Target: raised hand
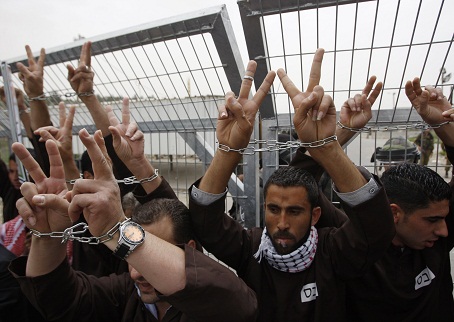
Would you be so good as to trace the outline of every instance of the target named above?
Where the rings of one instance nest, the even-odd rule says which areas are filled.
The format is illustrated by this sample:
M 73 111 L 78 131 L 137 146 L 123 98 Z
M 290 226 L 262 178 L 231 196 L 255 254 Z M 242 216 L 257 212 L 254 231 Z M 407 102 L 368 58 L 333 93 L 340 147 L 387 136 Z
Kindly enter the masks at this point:
M 300 91 L 291 80 L 283 69 L 279 69 L 277 73 L 282 83 L 292 102 L 295 113 L 293 121 L 296 131 L 300 140 L 307 143 L 324 139 L 335 134 L 336 111 L 331 97 L 324 94 L 324 90 L 319 84 L 321 76 L 321 66 L 324 53 L 324 49 L 318 49 L 314 56 L 311 68 L 309 83 L 305 92 Z
M 111 125 L 109 129 L 113 137 L 113 144 L 115 151 L 120 159 L 127 165 L 130 170 L 141 164 L 145 158 L 144 153 L 144 135 L 138 128 L 137 124 L 134 122 L 130 122 L 129 98 L 124 98 L 122 108 L 122 122 L 120 122 L 113 112 L 111 106 L 106 107 L 107 114 Z
M 312 64 L 310 73 L 309 82 L 305 92 L 300 91 L 289 78 L 286 73 L 283 69 L 278 69 L 277 73 L 284 88 L 288 94 L 292 102 L 295 111 L 299 108 L 301 104 L 304 99 L 308 98 L 314 89 L 319 84 L 321 76 L 321 69 L 324 53 L 324 49 L 320 48 L 315 52 Z M 310 113 L 310 117 L 314 120 L 323 118 L 323 113 L 318 110 L 318 103 Z
M 373 90 L 373 87 L 376 80 L 376 76 L 371 76 L 369 80 L 363 90 L 361 94 L 357 94 L 352 98 L 345 101 L 341 108 L 339 120 L 340 123 L 345 126 L 356 129 L 360 129 L 364 127 L 372 117 L 372 113 L 371 108 L 374 103 L 379 95 L 383 87 L 383 83 L 379 81 Z
M 260 87 L 251 100 L 249 95 L 252 84 L 252 80 L 256 70 L 257 65 L 255 61 L 250 61 L 248 64 L 244 79 L 243 79 L 238 98 L 235 98 L 235 94 L 230 91 L 225 94 L 225 105 L 219 106 L 218 124 L 217 122 L 216 132 L 219 143 L 234 149 L 238 149 L 245 148 L 248 144 L 252 133 L 257 112 L 261 104 L 268 93 L 275 77 L 275 71 L 269 71 Z
M 70 218 L 74 221 L 78 219 L 82 212 L 89 226 L 89 230 L 93 236 L 99 236 L 105 233 L 109 230 L 117 223 L 125 219 L 121 204 L 120 191 L 112 171 L 112 166 L 109 160 L 103 137 L 100 130 L 95 132 L 94 136 L 90 136 L 86 130 L 82 129 L 79 133 L 79 137 L 85 146 L 92 161 L 94 174 L 94 180 L 90 179 L 80 179 L 75 182 L 73 189 L 66 197 L 70 199 L 69 214 Z
M 19 70 L 19 78 L 23 83 L 24 89 L 27 95 L 31 98 L 38 97 L 44 93 L 43 76 L 44 74 L 45 52 L 44 48 L 41 49 L 40 54 L 38 61 L 35 61 L 30 47 L 27 45 L 25 46 L 28 59 L 28 67 L 21 63 L 17 63 L 17 67 Z
M 53 140 L 57 145 L 61 156 L 63 160 L 73 160 L 72 137 L 72 133 L 73 121 L 75 113 L 75 106 L 70 106 L 68 115 L 66 115 L 66 108 L 64 103 L 60 101 L 59 108 L 59 113 L 60 129 L 52 126 L 42 127 L 33 132 L 41 136 L 40 140 L 41 142 L 49 140 Z
M 406 95 L 423 120 L 430 125 L 435 125 L 452 119 L 450 116 L 452 112 L 451 105 L 447 99 L 443 95 L 440 89 L 428 86 L 423 90 L 420 83 L 420 79 L 417 77 L 412 81 L 407 81 L 405 88 Z
M 72 225 L 67 212 L 68 208 L 68 202 L 64 197 L 67 191 L 62 161 L 58 151 L 56 143 L 52 141 L 48 141 L 45 146 L 49 156 L 50 166 L 50 176 L 46 177 L 39 165 L 30 154 L 28 150 L 20 143 L 13 143 L 12 148 L 14 152 L 36 183 L 25 182 L 21 187 L 21 192 L 24 197 L 17 201 L 17 207 L 27 227 L 43 232 L 62 231 Z
M 83 93 L 89 93 L 93 91 L 93 84 L 94 74 L 91 68 L 91 42 L 89 41 L 84 43 L 82 47 L 79 62 L 77 69 L 76 69 L 71 65 L 67 64 L 68 74 L 68 79 L 73 90 L 78 94 Z
M 26 108 L 24 97 L 24 93 L 20 89 L 16 88 L 14 88 L 16 97 L 17 103 L 19 110 L 25 110 Z M 0 89 L 0 98 L 2 101 L 2 102 L 6 104 L 6 100 L 5 91 L 3 86 L 1 86 Z

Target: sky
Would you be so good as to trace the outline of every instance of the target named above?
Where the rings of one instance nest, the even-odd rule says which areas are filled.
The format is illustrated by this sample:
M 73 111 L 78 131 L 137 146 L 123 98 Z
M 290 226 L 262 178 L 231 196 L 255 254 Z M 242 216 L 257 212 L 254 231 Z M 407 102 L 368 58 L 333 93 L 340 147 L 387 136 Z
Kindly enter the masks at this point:
M 191 12 L 218 5 L 226 4 L 229 15 L 234 27 L 238 25 L 238 31 L 241 31 L 241 23 L 236 0 L 171 0 L 167 1 L 145 0 L 130 0 L 126 1 L 112 0 L 41 0 L 37 1 L 31 0 L 0 0 L 0 28 L 1 32 L 0 43 L 0 61 L 7 60 L 11 58 L 21 57 L 25 55 L 25 45 L 29 45 L 34 53 L 39 51 L 40 47 L 51 48 L 70 43 L 80 35 L 88 38 L 150 22 Z M 237 34 L 237 41 L 241 42 L 241 33 Z
M 247 65 L 247 52 L 238 9 L 237 0 L 170 0 L 166 1 L 146 0 L 130 0 L 126 1 L 112 0 L 39 0 L 0 0 L 1 11 L 0 15 L 0 61 L 25 56 L 25 44 L 30 45 L 34 53 L 38 54 L 41 47 L 49 49 L 72 43 L 79 35 L 90 38 L 146 23 L 202 10 L 209 7 L 226 4 L 243 60 L 243 66 Z M 358 23 L 366 24 L 368 28 L 360 27 L 356 33 L 351 28 L 355 19 L 354 12 L 344 5 L 339 8 L 339 26 L 334 25 L 335 8 L 325 9 L 331 13 L 322 17 L 319 22 L 322 30 L 333 30 L 338 27 L 342 36 L 337 44 L 338 48 L 351 46 L 353 34 L 357 39 L 357 47 L 367 47 L 372 37 L 373 23 L 364 23 L 363 20 L 374 22 L 375 2 L 371 0 L 358 14 Z M 377 75 L 379 80 L 383 80 L 385 70 L 391 71 L 387 77 L 385 87 L 398 87 L 402 82 L 403 59 L 406 55 L 405 49 L 396 48 L 391 56 L 389 68 L 386 67 L 388 54 L 386 47 L 393 32 L 391 20 L 378 25 L 375 40 L 377 45 L 384 46 L 383 53 L 374 57 L 371 73 Z M 266 31 L 270 43 L 283 43 L 280 32 L 282 26 L 290 39 L 284 41 L 287 53 L 299 53 L 301 49 L 294 32 L 287 32 L 296 28 L 299 16 L 295 14 L 287 14 L 281 26 L 279 16 L 267 18 L 269 27 Z M 402 0 L 396 36 L 396 44 L 408 42 L 410 38 L 418 1 L 412 0 Z M 430 11 L 433 20 L 441 0 L 423 1 L 422 12 L 415 37 L 417 42 L 429 41 L 433 32 L 428 27 L 434 24 L 424 19 L 424 15 Z M 329 55 L 325 55 L 323 75 L 325 89 L 332 87 L 332 79 L 338 79 L 350 74 L 350 65 L 346 63 L 337 64 L 335 78 L 332 72 L 334 68 Z M 303 13 L 301 21 L 302 34 L 307 44 L 303 51 L 314 51 L 316 47 L 315 20 Z M 417 68 L 423 65 L 421 59 L 425 58 L 425 47 L 421 46 L 422 54 L 414 52 L 404 79 L 421 74 Z M 393 0 L 382 0 L 379 17 L 392 17 L 398 2 Z M 301 78 L 297 68 L 291 68 L 282 61 L 275 59 L 271 61 L 273 69 L 285 67 L 292 80 Z M 439 66 L 443 60 L 443 56 L 437 57 L 437 50 L 433 50 L 428 62 L 431 71 L 426 71 L 438 76 Z M 442 20 L 439 35 L 444 30 L 450 37 L 452 30 L 451 18 Z M 329 51 L 335 43 L 331 38 L 320 35 L 320 45 Z M 272 46 L 268 47 L 270 57 L 282 54 L 282 46 Z M 445 1 L 444 17 L 453 10 L 454 0 Z M 394 92 L 384 94 L 389 106 L 393 106 Z M 446 62 L 448 72 L 454 72 L 452 54 Z M 357 84 L 353 84 L 354 88 L 361 88 L 365 78 L 362 73 Z M 337 58 L 339 62 L 349 61 L 340 54 Z M 360 52 L 355 60 L 357 64 L 362 60 Z M 360 73 L 368 70 L 365 68 L 356 68 Z M 365 51 L 364 60 L 368 60 L 368 55 Z M 311 57 L 306 63 L 311 63 Z M 342 83 L 349 83 L 341 79 Z

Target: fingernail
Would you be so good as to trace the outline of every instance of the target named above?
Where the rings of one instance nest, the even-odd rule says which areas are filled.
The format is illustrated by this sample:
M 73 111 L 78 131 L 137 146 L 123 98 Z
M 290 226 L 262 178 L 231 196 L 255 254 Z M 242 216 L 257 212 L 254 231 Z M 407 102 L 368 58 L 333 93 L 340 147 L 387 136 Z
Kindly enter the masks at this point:
M 35 217 L 30 217 L 29 216 L 28 221 L 31 226 L 34 226 L 36 224 L 36 220 Z
M 309 100 L 312 100 L 314 98 L 314 94 L 312 92 L 309 97 L 308 96 Z
M 45 199 L 44 196 L 38 195 L 34 197 L 33 200 L 35 204 L 43 204 Z
M 226 112 L 222 112 L 221 114 L 221 118 L 223 118 L 227 117 L 227 113 Z
M 312 121 L 316 121 L 317 116 L 316 113 L 312 113 Z
M 323 116 L 323 112 L 321 111 L 319 111 L 317 115 L 317 120 L 320 121 Z

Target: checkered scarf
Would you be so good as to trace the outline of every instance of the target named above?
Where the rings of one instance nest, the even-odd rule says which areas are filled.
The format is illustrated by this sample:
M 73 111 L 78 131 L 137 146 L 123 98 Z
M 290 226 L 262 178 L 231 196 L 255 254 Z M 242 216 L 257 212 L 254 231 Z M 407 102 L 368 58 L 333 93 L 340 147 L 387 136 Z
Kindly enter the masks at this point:
M 265 257 L 269 264 L 269 265 L 278 270 L 285 272 L 295 273 L 303 271 L 310 266 L 315 256 L 318 240 L 318 236 L 317 229 L 312 225 L 309 236 L 306 242 L 297 249 L 289 254 L 281 255 L 277 254 L 265 227 L 261 237 L 261 242 L 258 251 L 253 255 L 258 259 L 259 264 L 263 256 Z

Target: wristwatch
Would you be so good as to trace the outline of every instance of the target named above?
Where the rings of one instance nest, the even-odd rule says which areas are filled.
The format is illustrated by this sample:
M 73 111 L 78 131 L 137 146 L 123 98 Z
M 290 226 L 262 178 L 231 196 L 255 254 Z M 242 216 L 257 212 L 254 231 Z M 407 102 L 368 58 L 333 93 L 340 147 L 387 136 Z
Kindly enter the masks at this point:
M 113 254 L 123 260 L 127 258 L 135 249 L 143 243 L 145 235 L 144 229 L 138 224 L 127 219 L 121 223 L 119 229 L 120 233 L 120 237 L 118 241 L 118 245 L 113 252 Z

